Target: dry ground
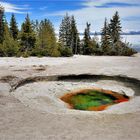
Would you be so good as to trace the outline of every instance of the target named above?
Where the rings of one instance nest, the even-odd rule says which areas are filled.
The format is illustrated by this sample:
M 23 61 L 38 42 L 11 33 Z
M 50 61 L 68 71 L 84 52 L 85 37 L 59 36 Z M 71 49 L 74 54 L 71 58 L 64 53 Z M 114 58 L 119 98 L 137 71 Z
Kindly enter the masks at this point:
M 130 113 L 118 114 L 109 114 L 89 115 L 85 113 L 85 115 L 79 113 L 75 114 L 71 114 L 67 113 L 64 114 L 44 112 L 35 108 L 34 109 L 24 104 L 12 94 L 9 91 L 11 87 L 10 86 L 25 78 L 39 76 L 55 75 L 68 74 L 80 74 L 87 73 L 91 74 L 116 75 L 122 75 L 132 77 L 140 80 L 140 54 L 138 54 L 134 57 L 121 57 L 93 56 L 76 56 L 69 58 L 9 58 L 0 58 L 0 80 L 1 78 L 0 87 L 0 140 L 64 140 L 62 139 L 71 140 L 135 140 L 140 140 L 140 111 Z

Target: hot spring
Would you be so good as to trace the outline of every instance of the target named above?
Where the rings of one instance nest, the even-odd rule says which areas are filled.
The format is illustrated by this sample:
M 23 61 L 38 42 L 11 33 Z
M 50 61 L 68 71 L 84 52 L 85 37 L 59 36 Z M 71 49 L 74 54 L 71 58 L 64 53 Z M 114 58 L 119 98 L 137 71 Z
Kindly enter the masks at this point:
M 64 113 L 71 114 L 99 114 L 106 113 L 121 114 L 135 112 L 140 110 L 139 105 L 140 107 L 140 101 L 139 103 L 140 98 L 139 94 L 140 88 L 140 82 L 139 80 L 127 77 L 115 76 L 93 75 L 61 75 L 57 76 L 51 76 L 33 77 L 25 79 L 20 81 L 12 87 L 11 94 L 12 94 L 23 103 L 28 106 L 32 108 L 40 110 L 44 112 L 49 112 L 55 114 L 66 114 Z
M 61 97 L 60 99 L 68 104 L 71 109 L 81 110 L 94 111 L 100 111 L 104 110 L 109 106 L 119 103 L 128 101 L 129 99 L 129 97 L 125 95 L 117 93 L 112 91 L 100 89 L 85 89 L 75 92 L 68 93 Z

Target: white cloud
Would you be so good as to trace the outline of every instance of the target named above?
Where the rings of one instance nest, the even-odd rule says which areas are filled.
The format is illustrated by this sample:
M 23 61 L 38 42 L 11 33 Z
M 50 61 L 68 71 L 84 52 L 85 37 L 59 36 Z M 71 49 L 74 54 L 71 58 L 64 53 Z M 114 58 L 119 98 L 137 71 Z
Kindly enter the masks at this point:
M 90 22 L 91 24 L 91 30 L 94 31 L 100 31 L 103 25 L 103 23 L 106 16 L 110 21 L 110 19 L 115 12 L 115 11 L 119 11 L 120 16 L 122 19 L 123 30 L 135 29 L 134 30 L 140 29 L 140 24 L 138 24 L 140 21 L 140 20 L 136 21 L 133 21 L 129 22 L 125 20 L 123 22 L 123 19 L 127 17 L 131 17 L 140 15 L 140 7 L 119 7 L 101 8 L 96 8 L 95 6 L 104 4 L 102 3 L 111 2 L 127 2 L 123 0 L 94 0 L 94 3 L 93 1 L 81 3 L 86 5 L 86 7 L 80 9 L 64 11 L 58 11 L 54 13 L 47 14 L 46 16 L 64 16 L 67 11 L 70 15 L 74 15 L 76 19 L 79 31 L 82 32 L 83 32 L 84 28 L 85 28 L 86 22 Z M 132 4 L 132 1 L 128 0 L 126 1 L 130 3 L 131 2 Z M 138 1 L 134 0 L 133 1 L 133 3 Z M 58 30 L 58 25 L 57 28 L 56 30 Z
M 124 3 L 129 4 L 127 3 L 132 4 L 140 4 L 140 2 L 137 1 L 139 0 L 132 0 L 134 1 L 130 0 L 89 0 L 91 1 L 88 0 L 87 1 L 82 3 L 82 5 L 90 7 L 97 6 L 101 6 L 107 3 Z
M 24 5 L 21 7 L 18 6 L 10 3 L 4 2 L 0 2 L 0 6 L 1 5 L 4 7 L 5 11 L 5 12 L 12 13 L 16 13 L 21 14 L 28 13 L 24 11 L 28 9 L 26 5 Z
M 45 7 L 41 7 L 38 9 L 42 10 L 42 11 L 47 9 L 47 6 L 43 6 Z

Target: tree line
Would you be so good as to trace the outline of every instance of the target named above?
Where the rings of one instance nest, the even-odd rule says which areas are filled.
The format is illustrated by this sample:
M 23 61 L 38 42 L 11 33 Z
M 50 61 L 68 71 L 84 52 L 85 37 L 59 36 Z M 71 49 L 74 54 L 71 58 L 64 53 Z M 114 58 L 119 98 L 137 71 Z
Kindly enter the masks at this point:
M 107 19 L 105 19 L 104 26 L 101 32 L 101 42 L 99 42 L 96 32 L 93 38 L 91 38 L 91 34 L 90 29 L 91 24 L 87 22 L 84 32 L 84 36 L 82 40 L 80 40 L 79 34 L 74 16 L 69 16 L 67 13 L 62 20 L 59 31 L 59 39 L 56 38 L 55 31 L 52 23 L 50 20 L 46 19 L 39 21 L 38 20 L 34 21 L 31 20 L 28 13 L 25 19 L 21 26 L 20 30 L 18 29 L 18 25 L 14 14 L 11 15 L 10 23 L 8 25 L 4 12 L 4 8 L 0 5 L 0 56 L 3 57 L 21 56 L 25 57 L 32 56 L 39 56 L 37 57 L 46 56 L 58 57 L 61 56 L 72 56 L 73 54 L 94 55 L 123 55 L 130 56 L 137 52 L 130 47 L 129 43 L 122 41 L 121 35 L 122 29 L 118 12 L 116 12 L 110 21 L 110 23 L 107 22 Z

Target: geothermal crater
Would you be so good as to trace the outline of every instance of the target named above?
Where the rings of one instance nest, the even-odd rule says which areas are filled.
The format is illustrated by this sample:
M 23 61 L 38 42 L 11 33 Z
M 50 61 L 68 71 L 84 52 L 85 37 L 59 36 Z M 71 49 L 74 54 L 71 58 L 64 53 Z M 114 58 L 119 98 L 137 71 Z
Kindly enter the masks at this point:
M 140 98 L 139 93 L 140 87 L 140 83 L 138 80 L 126 77 L 114 76 L 92 75 L 70 75 L 66 76 L 60 75 L 58 76 L 51 76 L 33 77 L 25 79 L 14 85 L 11 93 L 17 98 L 25 105 L 38 110 L 55 114 L 67 113 L 68 114 L 76 114 L 78 113 L 83 114 L 88 113 L 92 114 L 101 113 L 111 113 L 118 114 L 129 113 L 134 112 L 140 110 L 140 104 L 139 102 Z
M 100 89 L 95 88 L 91 89 L 86 89 L 75 92 L 68 93 L 60 98 L 63 101 L 69 104 L 69 107 L 73 109 L 81 110 L 96 111 L 100 111 L 104 110 L 109 106 L 119 103 L 128 101 L 129 99 L 129 97 L 125 95 L 120 94 L 116 92 Z

